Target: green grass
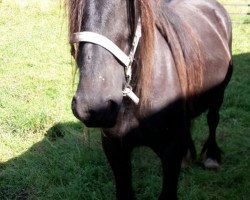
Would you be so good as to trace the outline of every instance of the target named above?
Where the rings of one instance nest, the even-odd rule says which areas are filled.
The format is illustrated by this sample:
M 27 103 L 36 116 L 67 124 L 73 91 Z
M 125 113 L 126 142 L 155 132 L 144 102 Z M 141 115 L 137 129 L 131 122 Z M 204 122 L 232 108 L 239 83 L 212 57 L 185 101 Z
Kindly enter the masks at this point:
M 115 199 L 115 192 L 112 173 L 107 163 L 101 147 L 99 130 L 85 128 L 74 118 L 70 108 L 71 100 L 73 93 L 71 60 L 67 43 L 67 22 L 60 0 L 37 1 L 33 0 L 1 0 L 0 5 L 0 161 L 0 199 L 12 200 L 17 199 L 67 199 L 106 200 Z M 234 74 L 227 90 L 225 100 L 221 112 L 221 122 L 218 128 L 218 142 L 223 151 L 223 165 L 219 171 L 206 171 L 197 163 L 193 163 L 187 170 L 183 170 L 180 177 L 179 192 L 180 199 L 189 200 L 247 200 L 250 196 L 250 67 L 250 25 L 235 24 L 233 48 L 234 60 Z M 161 169 L 159 160 L 148 148 L 140 148 L 135 150 L 133 157 L 133 182 L 136 194 L 138 199 L 149 200 L 157 199 L 161 185 Z M 197 149 L 200 150 L 207 137 L 207 130 L 205 115 L 197 119 L 194 125 L 193 132 Z M 241 0 L 242 4 L 248 2 Z

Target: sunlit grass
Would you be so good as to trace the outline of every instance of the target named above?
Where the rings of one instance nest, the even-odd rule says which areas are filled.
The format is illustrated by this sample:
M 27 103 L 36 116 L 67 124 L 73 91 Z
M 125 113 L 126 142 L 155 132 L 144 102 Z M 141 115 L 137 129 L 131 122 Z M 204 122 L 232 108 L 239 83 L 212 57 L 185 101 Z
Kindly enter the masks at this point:
M 0 139 L 2 143 L 6 143 L 3 149 L 8 149 L 8 141 L 13 137 L 24 137 L 25 141 L 20 141 L 23 146 L 27 145 L 26 150 L 34 143 L 42 139 L 47 129 L 53 125 L 53 123 L 65 120 L 74 120 L 70 111 L 70 97 L 73 92 L 72 87 L 72 78 L 70 64 L 71 60 L 68 51 L 67 41 L 66 22 L 63 12 L 60 8 L 60 1 L 53 1 L 48 9 L 44 10 L 39 10 L 40 6 L 36 1 L 26 1 L 27 6 L 17 6 L 19 1 L 3 1 L 0 5 L 0 53 L 0 72 L 1 76 L 0 83 L 1 86 L 0 91 L 1 96 L 0 101 L 0 112 L 1 130 Z M 9 150 L 14 152 L 6 153 L 0 157 L 1 161 L 11 158 L 17 154 L 13 146 Z M 15 142 L 16 148 L 19 148 L 20 144 Z M 11 155 L 10 157 L 5 155 Z

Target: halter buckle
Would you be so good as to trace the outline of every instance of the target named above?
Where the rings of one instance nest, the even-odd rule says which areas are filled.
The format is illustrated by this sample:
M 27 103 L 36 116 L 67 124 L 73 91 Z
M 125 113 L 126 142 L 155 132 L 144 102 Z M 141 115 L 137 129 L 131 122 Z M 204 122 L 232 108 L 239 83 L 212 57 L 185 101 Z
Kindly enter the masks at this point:
M 127 96 L 128 97 L 137 105 L 139 104 L 139 99 L 136 95 L 132 90 L 132 87 L 129 85 L 122 91 L 123 95 L 123 96 Z

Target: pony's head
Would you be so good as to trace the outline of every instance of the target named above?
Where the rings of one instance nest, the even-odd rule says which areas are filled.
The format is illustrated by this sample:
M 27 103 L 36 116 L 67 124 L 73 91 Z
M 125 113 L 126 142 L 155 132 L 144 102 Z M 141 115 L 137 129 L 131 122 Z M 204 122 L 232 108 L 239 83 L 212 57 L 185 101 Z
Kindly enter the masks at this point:
M 111 127 L 115 125 L 117 117 L 124 95 L 123 91 L 128 81 L 126 75 L 126 64 L 122 60 L 106 47 L 104 43 L 114 43 L 124 54 L 129 55 L 131 50 L 138 19 L 145 13 L 142 21 L 144 37 L 150 33 L 144 24 L 153 25 L 148 23 L 152 18 L 148 10 L 149 6 L 146 0 L 135 1 L 123 0 L 68 0 L 69 27 L 69 35 L 72 46 L 72 52 L 80 72 L 80 77 L 78 87 L 72 101 L 72 108 L 74 115 L 89 127 Z M 139 80 L 135 81 L 141 86 L 136 88 L 138 95 L 141 91 L 140 89 L 149 79 L 145 76 L 144 81 L 136 76 Z M 150 52 L 143 51 L 146 56 L 145 64 L 150 65 Z M 104 36 L 109 42 L 101 41 L 101 44 L 95 44 L 100 42 L 100 36 Z M 147 43 L 143 43 L 140 47 L 143 48 L 147 46 Z M 149 39 L 145 41 L 153 43 L 153 39 Z M 137 72 L 143 74 L 143 70 L 137 70 Z M 147 67 L 147 74 L 150 71 Z M 92 39 L 96 36 L 98 38 Z

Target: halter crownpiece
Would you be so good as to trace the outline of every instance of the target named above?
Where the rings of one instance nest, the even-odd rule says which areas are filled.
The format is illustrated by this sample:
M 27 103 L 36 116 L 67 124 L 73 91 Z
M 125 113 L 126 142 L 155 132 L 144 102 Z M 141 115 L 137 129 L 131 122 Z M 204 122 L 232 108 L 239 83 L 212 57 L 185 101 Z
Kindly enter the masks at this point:
M 106 37 L 97 33 L 93 32 L 86 31 L 74 33 L 70 40 L 71 45 L 72 44 L 80 42 L 87 42 L 96 44 L 103 47 L 104 48 L 114 55 L 124 66 L 125 67 L 125 71 L 126 85 L 123 91 L 123 96 L 126 96 L 130 98 L 135 104 L 139 104 L 139 99 L 136 95 L 132 90 L 130 83 L 132 75 L 132 66 L 134 59 L 135 54 L 141 37 L 141 23 L 140 18 L 139 18 L 131 49 L 128 57 L 119 47 Z

